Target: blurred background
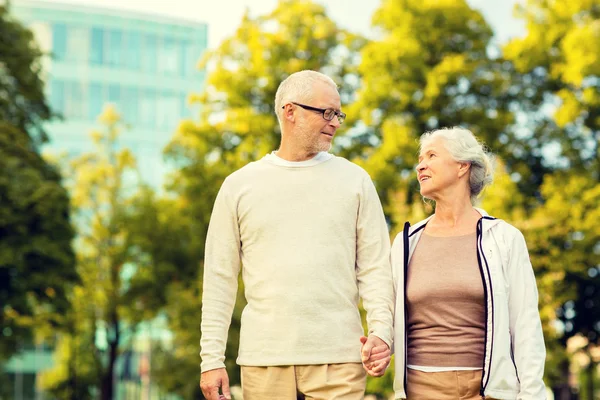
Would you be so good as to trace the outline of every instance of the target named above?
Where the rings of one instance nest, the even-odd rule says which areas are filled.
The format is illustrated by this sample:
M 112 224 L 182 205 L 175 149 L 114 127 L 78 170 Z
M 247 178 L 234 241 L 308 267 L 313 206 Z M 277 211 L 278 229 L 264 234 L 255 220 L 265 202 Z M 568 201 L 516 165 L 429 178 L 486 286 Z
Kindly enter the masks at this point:
M 419 135 L 428 130 L 457 124 L 471 129 L 498 156 L 495 183 L 483 194 L 482 207 L 520 228 L 526 237 L 539 288 L 541 313 L 548 352 L 545 377 L 550 399 L 600 399 L 600 196 L 598 143 L 600 139 L 600 3 L 596 0 L 531 0 L 498 2 L 491 0 L 328 0 L 225 0 L 221 2 L 82 0 L 78 1 L 2 0 L 0 4 L 0 387 L 0 399 L 142 399 L 203 399 L 198 386 L 203 253 L 206 231 L 216 193 L 227 174 L 279 147 L 279 131 L 272 107 L 277 85 L 291 73 L 304 69 L 321 70 L 338 82 L 347 119 L 335 139 L 333 152 L 364 166 L 376 183 L 393 239 L 406 219 L 414 223 L 433 211 L 420 197 L 414 172 Z M 239 369 L 235 366 L 241 311 L 245 303 L 241 286 L 228 340 L 227 362 L 231 383 L 239 386 Z M 368 380 L 367 394 L 376 399 L 392 399 L 393 367 L 381 378 Z

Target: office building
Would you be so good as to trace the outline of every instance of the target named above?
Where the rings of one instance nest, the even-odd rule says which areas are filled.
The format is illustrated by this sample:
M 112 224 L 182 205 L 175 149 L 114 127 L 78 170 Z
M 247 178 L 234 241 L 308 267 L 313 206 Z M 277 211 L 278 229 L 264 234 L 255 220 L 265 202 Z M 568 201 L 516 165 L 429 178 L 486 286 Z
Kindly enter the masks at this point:
M 207 46 L 207 24 L 126 11 L 103 9 L 86 6 L 26 0 L 11 1 L 11 13 L 31 28 L 42 50 L 52 55 L 44 59 L 44 71 L 48 98 L 52 108 L 64 116 L 63 120 L 49 123 L 47 127 L 51 141 L 48 147 L 51 151 L 65 152 L 74 155 L 91 150 L 90 132 L 100 127 L 97 118 L 106 103 L 113 103 L 130 128 L 121 135 L 120 144 L 134 150 L 143 178 L 156 187 L 160 187 L 165 173 L 162 152 L 183 118 L 193 117 L 194 111 L 187 104 L 188 94 L 202 91 L 204 73 L 196 67 Z

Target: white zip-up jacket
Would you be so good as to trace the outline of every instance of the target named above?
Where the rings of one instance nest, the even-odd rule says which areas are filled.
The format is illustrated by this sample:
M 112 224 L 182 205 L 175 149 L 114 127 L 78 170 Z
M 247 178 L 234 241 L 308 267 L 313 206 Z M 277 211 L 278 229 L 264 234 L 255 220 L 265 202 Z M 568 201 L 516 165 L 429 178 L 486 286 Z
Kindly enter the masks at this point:
M 482 377 L 480 393 L 483 399 L 487 396 L 497 399 L 540 400 L 547 399 L 543 376 L 546 353 L 538 307 L 538 294 L 534 275 L 524 237 L 519 230 L 502 220 L 491 217 L 483 210 L 477 209 L 482 215 L 477 225 L 477 257 L 484 288 L 484 296 L 486 308 L 485 356 L 482 362 Z M 396 291 L 394 347 L 395 357 L 395 374 L 394 387 L 396 399 L 406 399 L 406 376 L 407 354 L 405 280 L 408 264 L 429 218 L 411 226 L 407 221 L 403 231 L 395 238 L 391 252 L 394 286 Z

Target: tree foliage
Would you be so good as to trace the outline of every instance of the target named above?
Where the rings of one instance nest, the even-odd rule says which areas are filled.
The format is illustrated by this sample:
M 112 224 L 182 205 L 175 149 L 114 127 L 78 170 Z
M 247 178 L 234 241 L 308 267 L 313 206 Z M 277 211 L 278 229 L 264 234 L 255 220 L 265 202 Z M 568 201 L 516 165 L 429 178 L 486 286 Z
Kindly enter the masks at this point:
M 53 116 L 44 94 L 44 86 L 41 76 L 41 64 L 40 59 L 42 54 L 34 40 L 32 32 L 16 20 L 12 18 L 6 5 L 0 5 L 0 120 L 15 127 L 22 132 L 26 132 L 37 146 L 48 139 L 42 124 Z
M 51 116 L 43 91 L 43 84 L 40 78 L 40 52 L 33 42 L 31 32 L 9 16 L 5 6 L 0 5 L 0 259 L 0 324 L 3 328 L 0 334 L 0 360 L 14 354 L 22 345 L 32 341 L 34 331 L 52 333 L 64 323 L 62 316 L 68 308 L 69 304 L 66 298 L 70 285 L 77 281 L 71 244 L 73 233 L 69 220 L 69 200 L 66 190 L 62 187 L 60 174 L 39 155 L 37 146 L 46 138 L 41 125 Z
M 600 7 L 595 0 L 575 0 L 566 2 L 539 0 L 529 0 L 527 4 L 517 8 L 518 15 L 527 22 L 527 36 L 513 40 L 504 47 L 505 57 L 511 61 L 522 76 L 523 92 L 520 101 L 520 109 L 528 114 L 522 117 L 530 131 L 529 135 L 539 152 L 552 143 L 553 158 L 546 162 L 556 168 L 593 168 L 598 179 L 598 143 L 600 139 L 600 49 Z
M 75 246 L 78 272 L 82 282 L 69 294 L 73 309 L 67 317 L 70 323 L 68 334 L 62 336 L 57 347 L 57 364 L 53 370 L 45 374 L 43 379 L 45 388 L 55 395 L 64 395 L 71 399 L 87 398 L 96 392 L 101 400 L 112 400 L 115 395 L 114 378 L 117 361 L 132 338 L 136 326 L 144 317 L 144 303 L 130 294 L 131 281 L 138 275 L 144 275 L 147 263 L 135 244 L 137 240 L 132 232 L 140 232 L 135 227 L 133 200 L 139 192 L 141 183 L 134 156 L 127 148 L 120 147 L 118 138 L 125 125 L 113 106 L 105 107 L 100 119 L 105 128 L 92 133 L 95 150 L 69 161 L 66 167 L 67 184 L 71 194 L 74 223 L 77 233 Z
M 361 84 L 354 103 L 349 108 L 349 121 L 353 126 L 344 139 L 348 142 L 344 154 L 362 164 L 371 174 L 376 183 L 387 213 L 397 190 L 416 192 L 416 185 L 405 182 L 417 160 L 417 139 L 423 132 L 440 127 L 460 125 L 470 128 L 492 148 L 501 150 L 502 155 L 511 155 L 507 127 L 515 119 L 509 107 L 508 90 L 510 71 L 502 62 L 490 58 L 487 52 L 493 32 L 480 13 L 470 8 L 465 1 L 390 0 L 384 1 L 373 17 L 373 24 L 380 34 L 380 38 L 369 43 L 362 51 L 362 60 L 359 68 Z M 412 202 L 412 195 L 408 195 L 404 202 Z

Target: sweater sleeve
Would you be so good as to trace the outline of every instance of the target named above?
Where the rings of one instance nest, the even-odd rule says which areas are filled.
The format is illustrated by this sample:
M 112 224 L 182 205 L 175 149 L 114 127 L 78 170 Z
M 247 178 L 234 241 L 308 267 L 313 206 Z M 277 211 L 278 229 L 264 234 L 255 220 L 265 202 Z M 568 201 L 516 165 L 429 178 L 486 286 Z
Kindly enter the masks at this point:
M 389 235 L 382 207 L 374 185 L 367 175 L 363 183 L 357 222 L 357 234 L 356 265 L 359 293 L 367 314 L 368 332 L 380 338 L 391 347 L 392 341 L 393 283 L 390 262 L 390 250 Z
M 512 241 L 509 245 L 510 258 L 508 263 L 510 284 L 509 305 L 510 330 L 515 362 L 520 383 L 520 388 L 518 399 L 523 400 L 545 399 L 545 386 L 543 380 L 543 376 L 546 353 L 538 307 L 538 295 L 536 283 L 525 240 L 521 232 L 515 229 Z
M 231 321 L 238 285 L 238 277 L 240 269 L 240 255 L 241 247 L 238 221 L 234 199 L 229 193 L 226 180 L 222 186 L 216 198 L 208 229 L 205 251 L 202 303 L 201 340 L 201 372 L 224 367 L 225 353 L 229 326 Z

